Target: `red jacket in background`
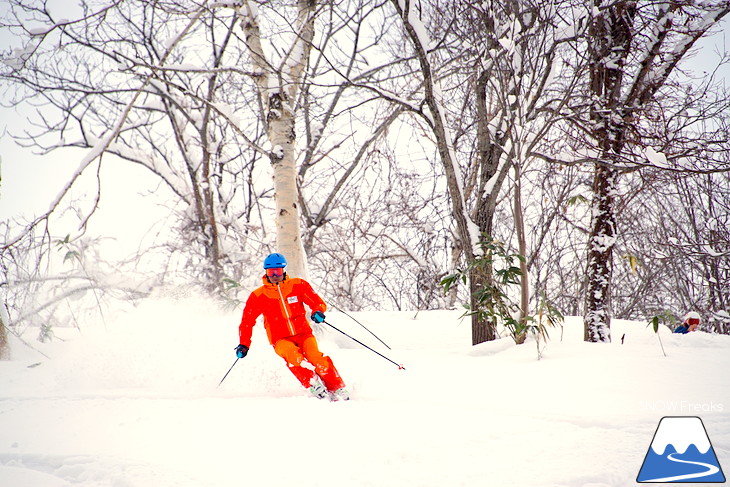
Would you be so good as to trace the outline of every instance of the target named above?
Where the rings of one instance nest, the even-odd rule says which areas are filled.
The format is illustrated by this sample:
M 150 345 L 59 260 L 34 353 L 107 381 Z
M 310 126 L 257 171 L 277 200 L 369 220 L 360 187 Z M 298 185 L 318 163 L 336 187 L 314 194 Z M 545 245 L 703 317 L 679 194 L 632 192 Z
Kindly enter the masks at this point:
M 312 311 L 326 311 L 326 304 L 314 291 L 308 282 L 299 278 L 285 278 L 278 286 L 273 284 L 264 276 L 263 285 L 252 292 L 247 300 L 244 308 L 241 322 L 239 326 L 240 343 L 250 348 L 252 331 L 259 315 L 264 314 L 264 323 L 270 343 L 274 345 L 279 339 L 301 334 L 312 334 L 312 329 L 307 320 L 305 307 L 305 303 Z

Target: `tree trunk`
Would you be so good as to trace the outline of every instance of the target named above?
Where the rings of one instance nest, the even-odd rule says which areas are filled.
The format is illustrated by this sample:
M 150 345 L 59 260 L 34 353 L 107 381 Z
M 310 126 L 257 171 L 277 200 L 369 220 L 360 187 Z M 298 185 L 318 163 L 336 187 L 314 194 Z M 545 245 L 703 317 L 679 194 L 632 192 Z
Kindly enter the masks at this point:
M 616 239 L 616 221 L 614 199 L 618 189 L 617 184 L 619 173 L 613 164 L 618 160 L 624 148 L 626 127 L 621 96 L 621 90 L 624 78 L 625 56 L 631 49 L 633 20 L 637 11 L 635 1 L 621 1 L 613 4 L 596 16 L 589 30 L 591 63 L 590 72 L 590 90 L 592 97 L 590 115 L 598 156 L 595 166 L 593 185 L 592 224 L 588 245 L 587 277 L 588 281 L 584 314 L 584 340 L 591 342 L 610 342 L 610 328 L 611 312 L 610 303 L 613 262 L 613 250 Z
M 300 229 L 300 212 L 298 204 L 299 196 L 295 155 L 295 144 L 296 140 L 293 115 L 290 111 L 277 109 L 283 104 L 278 98 L 278 93 L 271 96 L 269 114 L 269 136 L 273 149 L 271 159 L 274 172 L 274 181 L 276 212 L 277 244 L 278 251 L 286 256 L 288 263 L 287 271 L 293 276 L 304 278 L 308 277 L 305 260 L 305 254 Z M 272 116 L 273 113 L 282 115 L 276 117 Z
M 529 288 L 528 269 L 526 257 L 527 255 L 527 248 L 525 232 L 524 217 L 521 200 L 521 167 L 518 163 L 514 165 L 515 178 L 514 195 L 514 220 L 519 254 L 523 257 L 520 261 L 520 269 L 521 273 L 520 282 L 520 309 L 519 322 L 524 325 L 526 321 L 529 309 Z M 527 337 L 523 334 L 522 341 Z
M 492 135 L 489 126 L 490 119 L 487 104 L 487 98 L 488 72 L 482 72 L 478 79 L 476 87 L 478 168 L 478 181 L 476 185 L 474 214 L 473 219 L 482 237 L 487 236 L 491 238 L 493 234 L 494 219 L 499 191 L 506 177 L 509 166 L 506 162 L 507 158 L 502 148 L 505 144 L 507 134 Z M 487 341 L 495 340 L 497 336 L 496 323 L 484 319 L 474 315 L 472 319 L 472 337 L 474 345 Z M 470 290 L 472 306 L 474 305 L 474 292 L 487 284 L 491 284 L 493 278 L 491 265 L 482 272 L 472 273 Z M 491 186 L 490 192 L 485 189 Z
M 7 332 L 5 320 L 3 318 L 3 314 L 4 313 L 0 312 L 0 360 L 10 360 L 10 349 Z
M 588 244 L 588 263 L 587 267 L 588 283 L 585 306 L 584 329 L 584 340 L 591 342 L 610 342 L 610 307 L 611 285 L 613 266 L 613 250 L 616 239 L 614 197 L 618 175 L 617 171 L 606 166 L 598 164 L 595 171 L 593 186 L 593 222 Z
M 477 345 L 484 342 L 495 340 L 497 336 L 496 329 L 496 324 L 490 320 L 480 318 L 475 313 L 472 317 L 472 345 Z M 475 297 L 480 289 L 492 282 L 492 270 L 490 265 L 488 268 L 481 269 L 477 267 L 473 268 L 469 275 L 470 291 L 470 305 L 471 309 L 476 309 L 479 307 Z
M 295 148 L 296 143 L 295 122 L 296 99 L 311 50 L 311 42 L 314 36 L 314 23 L 317 0 L 298 0 L 297 5 L 298 10 L 291 45 L 284 50 L 284 57 L 281 62 L 268 59 L 263 49 L 256 7 L 249 7 L 249 2 L 245 2 L 238 8 L 252 64 L 259 75 L 256 79 L 257 87 L 263 103 L 268 137 L 271 144 L 270 158 L 274 172 L 274 182 L 276 209 L 277 250 L 286 256 L 288 263 L 288 271 L 291 275 L 304 278 L 308 277 L 305 252 L 301 236 Z

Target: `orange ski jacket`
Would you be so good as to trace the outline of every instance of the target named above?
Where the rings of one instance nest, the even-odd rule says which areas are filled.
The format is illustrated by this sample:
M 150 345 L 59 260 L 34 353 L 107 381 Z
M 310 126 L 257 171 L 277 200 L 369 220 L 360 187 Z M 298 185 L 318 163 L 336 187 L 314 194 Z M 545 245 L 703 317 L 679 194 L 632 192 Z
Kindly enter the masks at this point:
M 309 283 L 303 279 L 286 277 L 278 286 L 273 284 L 264 275 L 263 285 L 252 292 L 246 302 L 239 327 L 240 343 L 250 348 L 252 330 L 259 315 L 264 314 L 264 325 L 270 342 L 273 346 L 279 339 L 301 334 L 312 334 L 312 329 L 307 320 L 305 307 L 305 303 L 312 311 L 326 311 L 326 305 L 320 296 L 316 294 Z

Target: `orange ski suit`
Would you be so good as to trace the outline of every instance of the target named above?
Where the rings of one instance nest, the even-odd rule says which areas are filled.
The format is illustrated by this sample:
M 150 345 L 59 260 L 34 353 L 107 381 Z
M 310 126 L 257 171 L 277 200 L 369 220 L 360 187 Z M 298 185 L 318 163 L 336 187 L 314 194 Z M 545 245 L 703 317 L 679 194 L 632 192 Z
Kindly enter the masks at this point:
M 277 285 L 273 284 L 264 275 L 263 285 L 252 292 L 246 302 L 239 327 L 240 343 L 250 348 L 253 327 L 258 317 L 263 314 L 265 327 L 269 340 L 277 354 L 287 362 L 287 366 L 304 387 L 309 388 L 315 375 L 319 376 L 327 389 L 332 392 L 344 387 L 344 383 L 329 357 L 322 354 L 306 317 L 305 304 L 313 311 L 326 311 L 326 304 L 314 291 L 309 283 L 303 279 L 287 277 Z M 314 369 L 306 367 L 305 361 L 312 365 Z

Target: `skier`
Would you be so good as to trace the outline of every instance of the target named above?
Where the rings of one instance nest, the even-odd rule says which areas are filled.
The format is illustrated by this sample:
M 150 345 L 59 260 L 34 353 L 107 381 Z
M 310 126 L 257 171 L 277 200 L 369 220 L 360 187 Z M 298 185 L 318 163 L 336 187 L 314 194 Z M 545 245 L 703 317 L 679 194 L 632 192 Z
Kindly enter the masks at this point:
M 265 327 L 269 340 L 277 354 L 285 360 L 289 369 L 305 388 L 318 398 L 328 398 L 334 401 L 349 399 L 349 394 L 331 359 L 320 351 L 312 330 L 306 319 L 304 304 L 312 310 L 311 319 L 317 323 L 322 323 L 325 318 L 326 304 L 313 290 L 308 282 L 299 278 L 290 278 L 284 270 L 287 264 L 285 257 L 279 253 L 272 253 L 265 258 L 263 265 L 265 272 L 263 279 L 263 285 L 252 292 L 246 302 L 239 327 L 240 342 L 236 349 L 237 358 L 244 358 L 250 349 L 252 330 L 258 317 L 263 314 Z
M 685 334 L 696 331 L 700 323 L 700 317 L 699 313 L 693 311 L 686 314 L 683 323 L 675 329 L 673 333 Z

